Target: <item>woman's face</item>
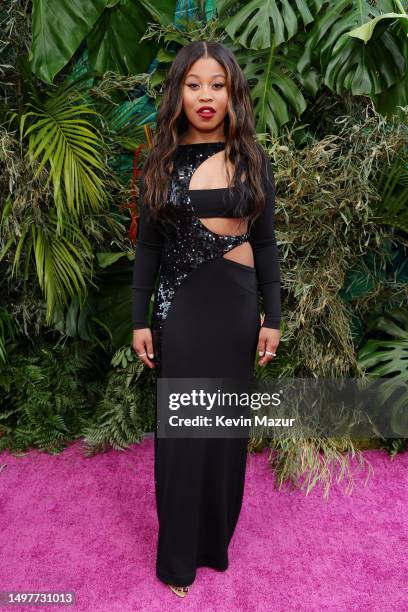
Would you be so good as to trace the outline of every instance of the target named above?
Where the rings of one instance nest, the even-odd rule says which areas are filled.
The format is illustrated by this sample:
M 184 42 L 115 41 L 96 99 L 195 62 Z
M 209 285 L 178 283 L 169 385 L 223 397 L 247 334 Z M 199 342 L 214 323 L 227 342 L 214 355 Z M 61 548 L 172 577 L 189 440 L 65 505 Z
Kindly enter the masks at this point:
M 222 140 L 224 136 L 224 122 L 227 112 L 228 97 L 226 75 L 224 68 L 214 58 L 200 58 L 189 69 L 182 85 L 183 110 L 190 124 L 189 131 L 190 137 L 201 133 L 218 137 Z

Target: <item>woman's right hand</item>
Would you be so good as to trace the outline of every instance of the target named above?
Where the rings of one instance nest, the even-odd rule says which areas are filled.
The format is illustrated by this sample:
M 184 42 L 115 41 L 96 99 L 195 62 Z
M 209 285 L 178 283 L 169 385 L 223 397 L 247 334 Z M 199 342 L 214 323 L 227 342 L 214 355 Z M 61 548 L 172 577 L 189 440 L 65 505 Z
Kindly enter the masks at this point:
M 149 328 L 144 328 L 140 329 L 133 329 L 133 336 L 132 347 L 135 353 L 146 365 L 152 369 L 156 366 L 153 361 L 154 355 L 153 345 L 151 329 Z

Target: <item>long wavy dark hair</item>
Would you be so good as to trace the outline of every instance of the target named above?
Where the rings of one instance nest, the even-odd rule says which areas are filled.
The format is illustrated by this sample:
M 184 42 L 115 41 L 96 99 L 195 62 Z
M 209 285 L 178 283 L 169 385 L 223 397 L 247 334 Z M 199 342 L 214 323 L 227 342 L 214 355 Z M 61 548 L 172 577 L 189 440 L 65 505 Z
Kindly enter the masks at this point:
M 235 169 L 232 183 L 228 175 L 229 188 L 238 196 L 238 203 L 234 208 L 234 216 L 244 216 L 251 224 L 262 211 L 265 205 L 265 181 L 267 174 L 267 156 L 262 146 L 256 141 L 252 103 L 248 83 L 232 52 L 219 42 L 193 41 L 180 49 L 170 67 L 164 85 L 164 93 L 158 110 L 157 125 L 149 152 L 142 169 L 141 195 L 143 202 L 153 218 L 165 218 L 164 210 L 167 200 L 171 174 L 172 162 L 180 137 L 188 128 L 188 121 L 182 107 L 182 84 L 190 68 L 198 59 L 211 57 L 224 67 L 226 73 L 228 97 L 227 114 L 225 118 L 225 160 L 228 174 L 227 160 L 230 159 Z M 250 203 L 250 210 L 243 214 L 243 202 Z M 241 177 L 244 172 L 246 180 L 242 182 Z

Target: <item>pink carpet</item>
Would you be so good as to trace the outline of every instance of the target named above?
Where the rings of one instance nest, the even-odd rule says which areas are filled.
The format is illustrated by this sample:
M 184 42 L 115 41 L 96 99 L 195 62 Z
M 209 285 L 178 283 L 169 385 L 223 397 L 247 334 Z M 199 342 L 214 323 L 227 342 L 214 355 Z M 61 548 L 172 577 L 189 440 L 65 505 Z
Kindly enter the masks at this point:
M 195 612 L 249 610 L 286 612 L 292 610 L 328 611 L 408 611 L 408 486 L 408 453 L 398 455 L 393 461 L 382 451 L 364 451 L 374 467 L 374 474 L 364 487 L 364 474 L 358 475 L 351 497 L 345 496 L 341 486 L 333 486 L 327 503 L 317 489 L 306 497 L 299 491 L 276 492 L 273 488 L 273 476 L 267 463 L 267 453 L 248 457 L 247 478 L 242 511 L 229 551 L 230 565 L 226 573 L 199 567 L 191 593 L 184 599 L 178 598 L 154 576 L 157 521 L 154 498 L 153 463 L 153 439 L 148 438 L 124 452 L 113 451 L 87 459 L 83 454 L 82 443 L 76 443 L 61 454 L 52 456 L 34 450 L 19 459 L 5 452 L 0 455 L 1 511 L 1 546 L 0 591 L 75 591 L 77 606 L 2 606 L 2 610 L 66 610 L 101 612 L 191 610 Z

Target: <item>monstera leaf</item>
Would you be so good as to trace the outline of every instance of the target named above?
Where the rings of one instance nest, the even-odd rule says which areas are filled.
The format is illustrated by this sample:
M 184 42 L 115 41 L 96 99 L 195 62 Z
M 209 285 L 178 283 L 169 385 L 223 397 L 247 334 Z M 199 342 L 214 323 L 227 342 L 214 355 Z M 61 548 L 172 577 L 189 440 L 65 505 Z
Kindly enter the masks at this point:
M 169 25 L 172 21 L 175 5 L 175 0 L 156 0 L 152 2 L 148 0 L 111 0 L 88 37 L 89 56 L 92 67 L 99 72 L 103 73 L 109 70 L 122 74 L 138 74 L 146 71 L 157 52 L 157 46 L 150 41 L 144 43 L 141 39 L 146 31 L 149 21 L 154 21 L 164 26 Z
M 333 91 L 340 93 L 348 89 L 355 95 L 368 95 L 374 97 L 401 79 L 405 75 L 406 63 L 401 48 L 401 44 L 392 31 L 387 30 L 388 20 L 382 19 L 367 44 L 355 37 L 356 29 L 381 16 L 381 11 L 368 0 L 331 0 L 328 6 L 315 21 L 307 41 L 303 55 L 298 64 L 298 69 L 302 72 L 310 67 L 314 63 L 320 64 L 325 84 Z
M 383 92 L 375 99 L 377 109 L 381 114 L 390 116 L 397 114 L 399 118 L 405 121 L 406 115 L 399 107 L 403 107 L 408 106 L 408 65 L 406 65 L 405 74 L 402 79 L 397 81 L 394 85 Z M 397 35 L 400 42 L 400 50 L 404 58 L 408 59 L 408 20 L 407 15 L 399 15 L 398 20 L 388 24 Z
M 374 99 L 405 77 L 406 64 L 404 54 L 407 39 L 389 25 L 394 23 L 391 0 L 385 0 L 381 6 L 387 8 L 387 14 L 383 14 L 370 0 L 335 0 L 310 2 L 301 0 L 291 3 L 284 0 L 253 0 L 239 3 L 237 9 L 233 0 L 218 0 L 217 9 L 221 27 L 228 33 L 237 49 L 245 47 L 245 53 L 235 51 L 251 87 L 257 123 L 257 131 L 263 132 L 269 130 L 276 135 L 282 125 L 290 121 L 294 113 L 299 117 L 307 107 L 303 92 L 315 97 L 323 83 L 339 94 L 348 89 L 354 94 L 370 95 Z M 394 99 L 393 110 L 408 95 L 402 86 L 400 96 Z M 403 15 L 400 22 L 407 21 Z M 305 26 L 310 26 L 306 33 Z
M 287 44 L 283 53 L 274 53 L 272 47 L 266 51 L 253 52 L 244 56 L 240 53 L 236 53 L 237 58 L 250 85 L 251 89 L 258 132 L 270 131 L 275 134 L 279 133 L 279 128 L 291 119 L 291 109 L 299 117 L 306 107 L 306 102 L 294 76 L 296 72 L 296 63 L 300 52 L 299 47 L 294 44 Z
M 231 38 L 244 47 L 256 50 L 268 49 L 277 46 L 293 37 L 299 29 L 298 16 L 288 0 L 252 0 L 245 2 L 233 16 L 230 15 L 230 8 L 237 4 L 235 0 L 218 0 L 217 5 L 218 14 L 220 19 L 225 18 L 223 26 Z M 295 4 L 304 26 L 312 22 L 314 18 L 308 7 L 306 0 L 296 0 Z M 319 9 L 322 4 L 323 0 L 318 0 L 315 4 Z
M 387 314 L 376 318 L 369 326 L 369 331 L 382 331 L 391 338 L 385 340 L 377 339 L 370 339 L 363 348 L 359 351 L 358 358 L 359 364 L 366 369 L 371 376 L 383 377 L 390 376 L 399 378 L 403 383 L 408 384 L 408 313 L 406 309 L 398 308 Z
M 389 427 L 397 435 L 405 435 L 408 430 L 408 396 L 407 392 L 408 380 L 408 313 L 406 309 L 398 308 L 387 314 L 377 318 L 369 325 L 369 331 L 380 331 L 389 336 L 389 339 L 369 339 L 365 346 L 358 352 L 358 364 L 365 369 L 368 377 L 385 379 L 377 389 L 377 399 L 383 407 L 386 412 Z M 398 397 L 393 395 L 400 390 Z
M 146 30 L 148 18 L 148 14 L 139 3 L 132 0 L 121 0 L 106 8 L 88 37 L 89 59 L 93 68 L 101 73 L 111 70 L 121 74 L 137 74 L 147 68 L 153 56 L 152 49 L 149 45 L 139 42 Z
M 48 83 L 52 83 L 55 76 L 69 61 L 83 40 L 89 33 L 107 5 L 108 0 L 94 0 L 88 3 L 81 0 L 33 0 L 32 23 L 32 44 L 30 56 L 32 70 L 38 77 Z
M 175 0 L 94 0 L 90 1 L 76 0 L 33 0 L 31 66 L 34 73 L 47 83 L 52 83 L 55 76 L 70 60 L 83 41 L 87 40 L 89 49 L 89 57 L 93 68 L 101 73 L 111 70 L 124 74 L 137 74 L 146 71 L 157 50 L 153 43 L 145 44 L 140 42 L 149 21 L 153 20 L 163 25 L 171 23 L 175 7 Z
M 408 15 L 404 14 L 392 13 L 386 13 L 373 19 L 367 23 L 349 32 L 349 35 L 358 38 L 362 40 L 366 43 L 372 38 L 376 25 L 385 20 L 392 20 L 393 22 L 396 20 L 402 20 L 408 22 Z

